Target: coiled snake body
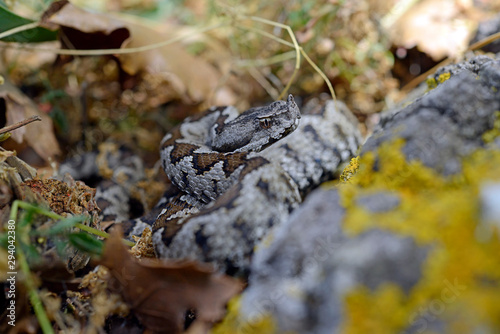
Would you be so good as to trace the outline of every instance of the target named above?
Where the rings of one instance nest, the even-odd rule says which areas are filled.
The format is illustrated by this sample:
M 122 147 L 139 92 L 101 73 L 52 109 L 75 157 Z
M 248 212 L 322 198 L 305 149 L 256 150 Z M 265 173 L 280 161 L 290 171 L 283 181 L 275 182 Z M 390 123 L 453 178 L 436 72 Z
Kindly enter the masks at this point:
M 153 242 L 158 256 L 164 258 L 190 258 L 213 263 L 223 271 L 230 272 L 246 270 L 255 247 L 273 226 L 285 221 L 293 209 L 297 207 L 306 193 L 336 172 L 340 164 L 353 156 L 360 143 L 361 137 L 357 128 L 357 121 L 342 103 L 329 100 L 324 106 L 306 107 L 306 114 L 301 116 L 291 94 L 287 101 L 277 101 L 265 107 L 250 109 L 239 115 L 234 107 L 214 108 L 195 118 L 188 119 L 164 137 L 161 146 L 162 164 L 171 182 L 184 191 L 179 196 L 163 201 L 164 208 L 153 224 Z M 138 219 L 134 225 L 136 235 L 146 226 Z
M 154 214 L 122 223 L 128 235 L 140 235 L 146 227 L 152 227 L 154 247 L 158 257 L 173 259 L 192 259 L 215 264 L 219 270 L 229 273 L 244 273 L 248 269 L 254 249 L 274 225 L 284 223 L 309 191 L 335 174 L 342 163 L 348 161 L 355 153 L 361 141 L 356 119 L 342 103 L 330 100 L 322 103 L 313 102 L 304 106 L 302 116 L 293 98 L 289 96 L 288 101 L 276 101 L 264 107 L 250 109 L 239 115 L 235 107 L 218 107 L 186 120 L 163 138 L 160 150 L 163 168 L 174 185 L 156 206 Z M 125 191 L 101 190 L 100 196 L 108 202 L 123 205 Z M 141 172 L 128 172 L 131 179 Z M 136 160 L 130 157 L 133 166 L 137 165 Z

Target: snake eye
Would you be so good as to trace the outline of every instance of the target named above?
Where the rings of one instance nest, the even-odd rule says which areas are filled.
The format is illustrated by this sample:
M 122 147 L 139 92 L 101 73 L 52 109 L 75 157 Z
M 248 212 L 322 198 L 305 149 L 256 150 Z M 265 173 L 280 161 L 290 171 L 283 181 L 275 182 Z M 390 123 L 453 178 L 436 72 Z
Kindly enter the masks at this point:
M 260 126 L 265 129 L 270 128 L 271 124 L 271 122 L 270 118 L 263 118 L 259 119 Z

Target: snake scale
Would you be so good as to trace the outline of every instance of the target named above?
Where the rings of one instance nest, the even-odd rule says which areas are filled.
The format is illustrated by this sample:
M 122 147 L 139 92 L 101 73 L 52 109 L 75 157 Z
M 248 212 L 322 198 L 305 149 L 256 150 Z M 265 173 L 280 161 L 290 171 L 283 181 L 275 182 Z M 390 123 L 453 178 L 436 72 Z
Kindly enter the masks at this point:
M 244 273 L 248 270 L 253 250 L 273 227 L 284 222 L 309 191 L 338 172 L 339 165 L 353 157 L 361 142 L 361 138 L 355 118 L 343 103 L 331 100 L 321 102 L 317 100 L 305 105 L 301 113 L 291 94 L 286 101 L 276 101 L 266 106 L 250 109 L 240 114 L 235 107 L 214 107 L 194 117 L 188 118 L 163 138 L 160 150 L 162 166 L 174 186 L 163 196 L 151 215 L 122 223 L 128 235 L 140 235 L 146 227 L 152 227 L 154 247 L 158 257 L 172 259 L 193 259 L 214 264 L 219 271 L 232 274 Z M 121 191 L 115 191 L 111 203 L 123 202 Z

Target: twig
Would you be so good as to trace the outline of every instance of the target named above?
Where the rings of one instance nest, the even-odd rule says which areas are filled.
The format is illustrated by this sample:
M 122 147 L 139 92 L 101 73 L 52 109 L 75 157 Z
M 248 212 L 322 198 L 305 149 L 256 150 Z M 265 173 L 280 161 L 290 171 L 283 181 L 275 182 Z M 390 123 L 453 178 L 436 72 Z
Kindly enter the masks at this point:
M 193 35 L 204 33 L 229 25 L 228 21 L 197 29 L 190 33 L 172 38 L 168 40 L 134 48 L 129 48 L 89 50 L 60 49 L 52 48 L 47 48 L 22 44 L 0 44 L 0 49 L 5 48 L 10 48 L 44 52 L 50 52 L 61 55 L 83 56 L 112 54 L 116 55 L 142 52 L 166 46 L 183 40 Z M 290 26 L 269 20 L 254 16 L 239 15 L 236 20 L 247 19 L 255 22 L 259 22 L 286 30 L 292 42 L 291 43 L 269 33 L 256 29 L 256 32 L 261 34 L 290 47 L 294 49 L 296 63 L 294 70 L 285 87 L 281 93 L 279 99 L 283 98 L 286 94 L 294 80 L 300 68 L 301 54 L 314 69 L 325 81 L 333 98 L 336 99 L 332 85 L 325 75 L 312 61 L 298 43 Z M 12 29 L 1 34 L 0 36 L 5 37 L 18 31 Z M 31 24 L 17 28 L 24 30 L 29 29 Z M 287 58 L 290 57 L 286 52 L 282 57 Z M 252 30 L 250 27 L 243 27 L 243 29 Z M 274 58 L 271 62 L 277 61 Z
M 60 55 L 84 56 L 97 55 L 111 55 L 128 54 L 148 51 L 169 45 L 186 39 L 194 35 L 210 31 L 226 25 L 226 23 L 216 24 L 195 30 L 195 31 L 160 42 L 133 48 L 129 48 L 123 49 L 124 48 L 112 49 L 91 49 L 87 50 L 71 49 L 60 49 L 45 47 L 33 46 L 22 44 L 0 44 L 0 49 L 4 48 L 8 48 L 25 50 L 43 52 L 49 52 Z
M 498 32 L 488 36 L 481 40 L 469 46 L 468 51 L 474 51 L 487 45 L 498 39 L 500 39 L 500 32 Z
M 401 89 L 401 91 L 406 93 L 408 92 L 417 86 L 427 78 L 431 74 L 435 72 L 439 68 L 447 65 L 452 62 L 452 58 L 447 58 L 442 61 L 433 67 L 429 70 L 422 74 L 412 80 Z M 465 52 L 474 51 L 483 47 L 491 43 L 496 40 L 500 39 L 500 32 L 487 36 L 487 37 L 469 46 Z
M 304 48 L 300 47 L 301 54 L 303 55 L 306 60 L 313 68 L 322 78 L 327 85 L 330 91 L 332 97 L 336 102 L 336 97 L 335 92 L 332 85 L 331 84 L 330 80 L 328 79 L 326 75 L 312 60 L 306 53 L 303 49 Z
M 5 128 L 0 129 L 0 134 L 6 133 L 16 129 L 22 127 L 35 121 L 40 121 L 42 120 L 40 116 L 36 115 L 22 121 L 12 125 L 4 127 Z
M 262 18 L 254 16 L 250 16 L 249 19 L 255 21 L 270 25 L 276 27 L 284 29 L 288 32 L 290 38 L 291 38 L 296 54 L 296 62 L 294 70 L 290 78 L 289 79 L 287 84 L 281 93 L 278 99 L 282 99 L 287 93 L 297 74 L 300 67 L 300 54 L 301 56 L 300 48 L 293 32 L 290 26 L 269 20 Z M 245 16 L 242 17 L 245 18 Z
M 437 64 L 430 69 L 411 80 L 411 81 L 401 88 L 401 92 L 407 93 L 416 87 L 422 82 L 430 75 L 436 71 L 438 69 L 451 63 L 453 59 L 449 58 L 446 58 L 446 59 Z
M 224 22 L 202 28 L 198 28 L 193 32 L 164 41 L 134 48 L 129 48 L 89 50 L 60 49 L 29 46 L 24 44 L 8 45 L 0 44 L 0 49 L 5 48 L 11 48 L 38 51 L 50 52 L 61 55 L 86 56 L 112 54 L 116 55 L 123 54 L 128 54 L 147 51 L 178 42 L 196 34 L 205 33 L 228 25 L 228 22 Z M 259 22 L 286 30 L 292 42 L 291 43 L 283 39 L 266 32 L 259 29 L 253 29 L 250 27 L 241 27 L 244 29 L 257 32 L 276 41 L 293 48 L 295 55 L 295 68 L 285 87 L 280 94 L 279 99 L 286 95 L 300 68 L 301 54 L 306 60 L 322 78 L 326 83 L 329 89 L 333 99 L 336 99 L 334 90 L 328 78 L 310 58 L 296 40 L 294 33 L 290 26 L 255 16 L 238 15 L 236 20 L 248 19 L 255 22 Z M 17 32 L 13 29 L 3 33 L 0 36 L 5 36 Z M 284 58 L 291 57 L 286 53 L 271 60 L 271 63 L 277 60 L 280 56 Z M 29 28 L 29 25 L 25 25 L 22 30 Z
M 266 59 L 245 59 L 237 60 L 235 63 L 237 67 L 244 68 L 264 66 L 268 66 L 288 60 L 293 59 L 295 56 L 295 50 L 294 52 L 293 50 L 288 52 L 279 54 L 268 58 Z
M 33 22 L 28 24 L 16 27 L 12 29 L 0 33 L 0 39 L 2 39 L 11 35 L 27 30 L 31 29 L 36 28 L 40 25 L 39 24 L 38 22 Z
M 290 26 L 288 26 L 271 21 L 263 19 L 259 19 L 255 17 L 250 17 L 251 20 L 262 22 L 270 25 L 275 26 L 286 29 L 292 39 L 293 43 L 287 41 L 274 35 L 260 29 L 251 27 L 243 26 L 237 26 L 238 28 L 254 32 L 261 35 L 269 38 L 281 44 L 286 45 L 295 49 L 296 66 L 292 75 L 287 84 L 285 88 L 281 93 L 278 99 L 281 99 L 286 94 L 294 79 L 300 67 L 300 53 L 313 68 L 322 78 L 325 82 L 328 88 L 333 99 L 336 100 L 336 96 L 333 87 L 325 74 L 321 70 L 312 60 L 306 53 L 302 47 L 298 44 L 293 33 Z M 290 57 L 288 52 L 277 56 L 287 57 L 286 58 Z M 247 18 L 244 15 L 243 18 Z M 260 64 L 256 64 L 257 67 Z

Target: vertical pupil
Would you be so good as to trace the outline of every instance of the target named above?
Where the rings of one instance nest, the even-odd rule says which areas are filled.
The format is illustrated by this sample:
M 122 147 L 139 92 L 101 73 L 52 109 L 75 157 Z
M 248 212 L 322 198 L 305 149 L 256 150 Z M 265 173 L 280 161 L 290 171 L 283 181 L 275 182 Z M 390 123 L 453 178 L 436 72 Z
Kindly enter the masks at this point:
M 259 120 L 260 124 L 263 127 L 261 128 L 266 128 L 266 129 L 270 127 L 271 125 L 271 120 L 268 118 L 263 118 Z

